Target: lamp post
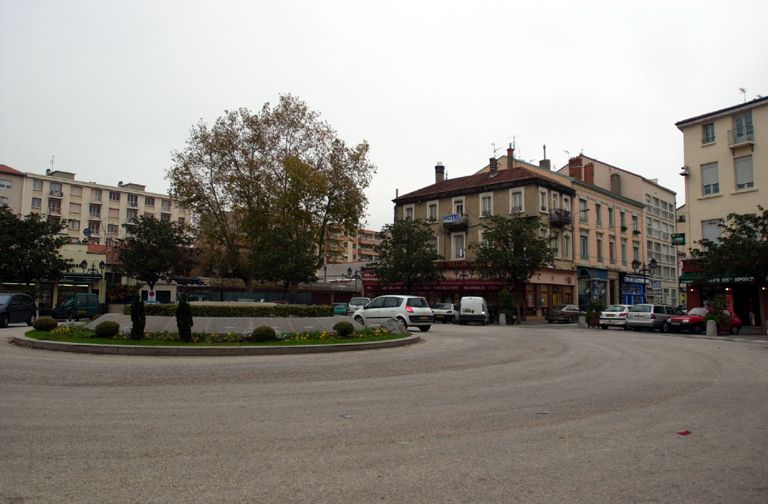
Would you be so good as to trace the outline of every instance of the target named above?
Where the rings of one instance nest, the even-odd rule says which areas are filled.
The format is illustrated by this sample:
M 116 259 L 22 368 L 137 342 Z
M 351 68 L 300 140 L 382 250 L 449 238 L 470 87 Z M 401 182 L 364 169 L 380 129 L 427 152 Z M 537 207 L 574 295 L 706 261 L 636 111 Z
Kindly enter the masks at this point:
M 643 303 L 647 303 L 647 286 L 646 282 L 648 272 L 652 275 L 654 274 L 657 267 L 657 261 L 653 257 L 650 262 L 646 266 L 646 263 L 641 263 L 639 260 L 635 259 L 632 261 L 631 265 L 635 273 L 642 273 L 643 277 Z
M 354 292 L 353 292 L 356 296 L 357 292 L 357 281 L 360 277 L 360 273 L 359 269 L 353 272 L 352 268 L 348 266 L 347 271 L 347 278 L 350 280 L 354 279 L 355 283 L 354 284 Z
M 91 263 L 90 269 L 88 267 L 88 263 L 84 258 L 79 265 L 83 272 L 83 274 L 87 274 L 91 277 L 99 276 L 102 280 L 103 278 L 104 271 L 106 267 L 106 264 L 103 260 L 98 263 L 98 270 L 95 261 Z M 87 292 L 92 292 L 93 282 L 91 278 L 88 284 L 89 291 Z

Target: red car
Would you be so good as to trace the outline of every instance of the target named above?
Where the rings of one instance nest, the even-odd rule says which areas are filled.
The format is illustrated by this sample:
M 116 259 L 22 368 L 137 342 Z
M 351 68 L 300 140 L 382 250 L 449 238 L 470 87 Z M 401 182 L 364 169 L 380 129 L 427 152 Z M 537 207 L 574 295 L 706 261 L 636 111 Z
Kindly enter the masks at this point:
M 701 333 L 706 330 L 706 321 L 705 317 L 709 309 L 702 307 L 696 307 L 689 310 L 687 314 L 674 316 L 669 319 L 669 330 L 673 332 L 682 331 Z M 737 334 L 742 326 L 742 320 L 733 312 L 728 309 L 723 312 L 729 315 L 729 329 L 732 334 Z

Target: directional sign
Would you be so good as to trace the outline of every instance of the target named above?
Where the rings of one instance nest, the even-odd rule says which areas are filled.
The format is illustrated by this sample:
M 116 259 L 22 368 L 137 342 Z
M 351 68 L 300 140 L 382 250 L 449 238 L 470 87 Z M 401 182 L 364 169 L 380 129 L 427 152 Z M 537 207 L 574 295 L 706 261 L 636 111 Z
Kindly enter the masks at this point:
M 686 242 L 685 237 L 685 233 L 675 233 L 671 234 L 671 241 L 672 245 L 685 245 Z
M 91 229 L 89 228 L 85 228 L 83 231 L 84 236 L 89 237 L 91 234 Z

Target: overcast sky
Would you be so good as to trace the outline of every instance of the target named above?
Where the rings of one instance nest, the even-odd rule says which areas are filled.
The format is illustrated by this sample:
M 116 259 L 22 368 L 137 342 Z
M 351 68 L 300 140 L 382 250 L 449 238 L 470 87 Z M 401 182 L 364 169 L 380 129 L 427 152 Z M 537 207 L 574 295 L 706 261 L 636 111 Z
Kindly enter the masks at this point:
M 674 122 L 744 101 L 739 87 L 747 88 L 746 98 L 768 94 L 768 1 L 752 1 L 492 1 L 214 1 L 76 1 L 0 0 L 0 162 L 25 172 L 43 173 L 55 155 L 54 168 L 77 173 L 76 179 L 114 185 L 120 180 L 146 184 L 149 191 L 168 192 L 165 176 L 173 151 L 184 147 L 191 126 L 201 119 L 210 123 L 225 111 L 243 107 L 256 111 L 266 102 L 276 103 L 281 92 L 295 94 L 323 116 L 349 145 L 367 139 L 378 170 L 368 191 L 367 226 L 376 229 L 392 221 L 392 197 L 434 183 L 434 164 L 442 160 L 450 178 L 469 175 L 486 164 L 496 144 L 500 156 L 514 136 L 519 158 L 538 161 L 546 143 L 548 156 L 558 168 L 578 152 L 650 177 L 678 192 L 678 202 L 682 204 L 682 137 Z

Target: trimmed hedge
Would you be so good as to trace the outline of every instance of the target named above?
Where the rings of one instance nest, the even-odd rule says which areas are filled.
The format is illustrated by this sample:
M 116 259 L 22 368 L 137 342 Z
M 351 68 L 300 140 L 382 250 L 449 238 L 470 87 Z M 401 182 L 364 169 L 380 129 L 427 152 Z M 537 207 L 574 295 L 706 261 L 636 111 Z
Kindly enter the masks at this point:
M 350 337 L 354 332 L 354 327 L 351 322 L 345 321 L 338 321 L 333 327 L 334 330 L 339 337 Z
M 120 328 L 119 323 L 112 321 L 105 321 L 96 325 L 94 332 L 96 337 L 105 338 L 113 338 L 119 334 L 119 330 Z
M 262 342 L 273 341 L 277 340 L 277 336 L 275 330 L 271 327 L 265 326 L 261 326 L 254 329 L 250 337 L 250 341 L 257 342 Z
M 228 305 L 224 306 L 210 305 L 191 305 L 193 317 L 276 317 L 280 318 L 301 317 L 334 317 L 333 307 L 329 305 L 298 305 L 278 304 L 267 306 L 240 306 Z M 175 316 L 177 304 L 145 304 L 145 316 Z M 130 314 L 130 305 L 125 305 L 123 314 Z
M 43 316 L 37 318 L 33 321 L 33 325 L 34 329 L 41 331 L 47 331 L 49 332 L 57 328 L 58 324 L 57 320 L 49 316 Z

